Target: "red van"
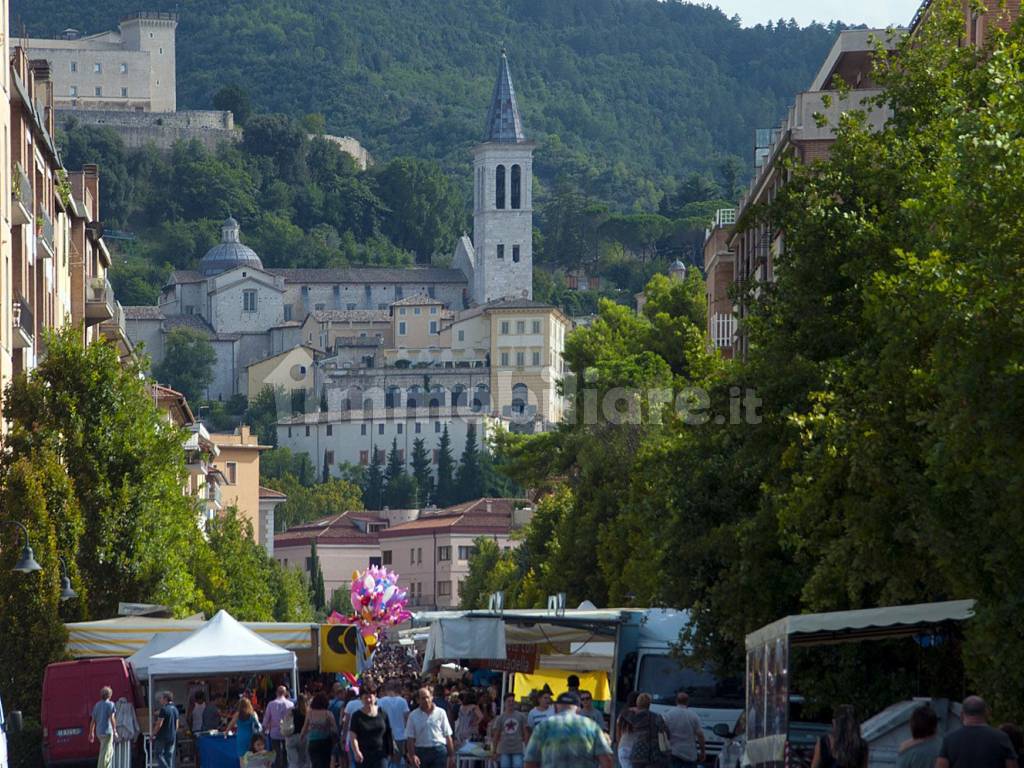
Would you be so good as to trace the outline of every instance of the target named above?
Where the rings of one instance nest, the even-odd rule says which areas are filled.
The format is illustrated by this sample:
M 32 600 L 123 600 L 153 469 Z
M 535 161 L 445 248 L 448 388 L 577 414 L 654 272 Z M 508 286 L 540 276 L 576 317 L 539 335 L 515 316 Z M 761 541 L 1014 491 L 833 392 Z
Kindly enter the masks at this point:
M 41 713 L 44 761 L 47 766 L 95 761 L 98 755 L 98 741 L 90 744 L 88 738 L 92 708 L 98 700 L 101 688 L 108 685 L 113 691 L 112 701 L 125 697 L 136 708 L 141 700 L 141 690 L 129 666 L 124 658 L 98 658 L 55 663 L 45 669 Z

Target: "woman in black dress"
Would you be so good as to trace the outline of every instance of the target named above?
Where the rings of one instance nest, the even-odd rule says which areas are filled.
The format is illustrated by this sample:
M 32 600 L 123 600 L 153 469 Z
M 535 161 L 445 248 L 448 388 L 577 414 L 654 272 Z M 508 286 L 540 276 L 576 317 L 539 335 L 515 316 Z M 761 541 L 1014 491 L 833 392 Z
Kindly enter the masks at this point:
M 378 707 L 376 689 L 371 686 L 364 686 L 359 693 L 364 707 L 352 714 L 349 730 L 351 747 L 357 768 L 386 768 L 393 749 L 393 737 L 388 718 Z

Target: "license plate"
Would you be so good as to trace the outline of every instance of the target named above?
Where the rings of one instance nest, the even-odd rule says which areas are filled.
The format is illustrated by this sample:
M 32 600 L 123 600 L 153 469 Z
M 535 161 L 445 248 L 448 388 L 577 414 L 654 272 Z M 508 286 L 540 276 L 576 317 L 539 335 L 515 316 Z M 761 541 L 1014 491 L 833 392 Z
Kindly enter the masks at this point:
M 81 727 L 76 727 L 72 728 L 56 729 L 56 734 L 57 738 L 66 738 L 81 735 L 83 731 Z

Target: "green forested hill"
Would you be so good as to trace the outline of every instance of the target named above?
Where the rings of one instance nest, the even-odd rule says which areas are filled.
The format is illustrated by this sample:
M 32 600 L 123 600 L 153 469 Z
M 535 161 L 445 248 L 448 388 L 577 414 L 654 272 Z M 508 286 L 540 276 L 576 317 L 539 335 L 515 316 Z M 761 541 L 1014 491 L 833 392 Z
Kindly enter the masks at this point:
M 357 136 L 380 159 L 405 154 L 438 159 L 449 169 L 467 162 L 466 150 L 480 133 L 501 45 L 507 47 L 528 132 L 547 146 L 538 156 L 540 176 L 551 179 L 554 166 L 604 180 L 620 203 L 652 206 L 665 180 L 716 167 L 726 154 L 749 158 L 753 128 L 775 124 L 792 95 L 808 84 L 835 31 L 819 26 L 802 29 L 791 23 L 745 29 L 714 8 L 651 0 L 181 0 L 71 2 L 67 0 L 12 0 L 14 33 L 49 37 L 70 26 L 91 33 L 114 27 L 119 16 L 142 8 L 178 11 L 178 99 L 180 108 L 210 108 L 213 94 L 226 84 L 237 83 L 248 89 L 259 111 L 324 114 L 328 132 Z

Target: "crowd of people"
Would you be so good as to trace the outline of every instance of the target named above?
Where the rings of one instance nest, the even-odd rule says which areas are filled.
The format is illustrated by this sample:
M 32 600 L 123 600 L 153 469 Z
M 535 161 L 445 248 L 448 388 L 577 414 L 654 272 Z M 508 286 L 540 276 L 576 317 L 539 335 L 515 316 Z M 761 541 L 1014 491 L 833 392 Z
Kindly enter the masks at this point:
M 291 699 L 287 686 L 279 685 L 260 713 L 251 695 L 242 695 L 226 723 L 221 727 L 221 714 L 200 689 L 194 693 L 185 714 L 185 727 L 194 732 L 234 732 L 238 768 L 454 768 L 457 753 L 476 756 L 490 768 L 635 768 L 696 768 L 707 763 L 707 752 L 701 720 L 689 707 L 686 692 L 677 693 L 676 705 L 659 714 L 652 709 L 651 695 L 641 692 L 632 693 L 612 724 L 573 674 L 566 679 L 565 690 L 556 695 L 546 686 L 521 699 L 509 691 L 502 697 L 497 686 L 478 673 L 444 681 L 420 675 L 414 658 L 388 651 L 357 686 L 323 677 L 310 678 L 302 693 Z M 988 709 L 981 697 L 969 696 L 962 703 L 961 727 L 940 736 L 939 717 L 929 705 L 917 706 L 910 718 L 911 738 L 900 745 L 896 768 L 1020 768 L 1016 759 L 1024 746 L 1022 729 L 1008 723 L 995 728 L 988 725 Z M 869 749 L 852 706 L 837 707 L 831 730 L 816 742 L 810 768 L 869 768 Z M 154 755 L 160 768 L 174 768 L 179 712 L 169 691 L 157 693 L 152 734 Z M 110 741 L 116 722 L 109 688 L 104 688 L 92 714 L 88 738 L 100 740 L 98 768 L 110 768 Z

